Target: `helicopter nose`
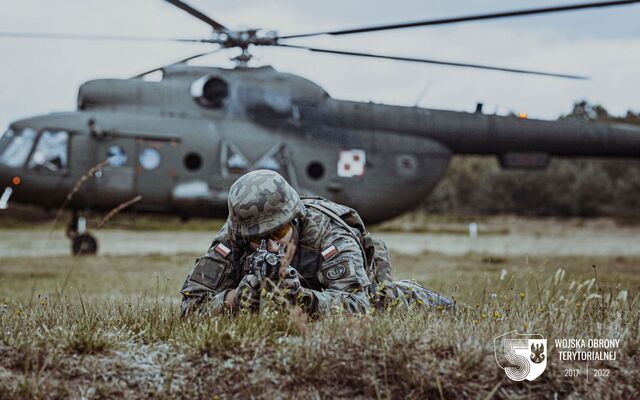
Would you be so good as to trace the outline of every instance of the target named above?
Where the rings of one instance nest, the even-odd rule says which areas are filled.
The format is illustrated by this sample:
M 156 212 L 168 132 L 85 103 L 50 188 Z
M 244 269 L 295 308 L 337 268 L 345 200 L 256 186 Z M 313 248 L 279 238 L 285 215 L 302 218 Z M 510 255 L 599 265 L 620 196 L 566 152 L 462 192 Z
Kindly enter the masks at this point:
M 0 135 L 0 209 L 7 209 L 9 200 L 13 196 L 15 199 L 15 193 L 18 188 L 23 185 L 22 174 L 24 166 L 35 142 L 36 136 L 36 131 L 28 127 L 21 129 L 11 127 Z
M 22 179 L 11 168 L 0 164 L 0 211 L 8 208 L 9 201 L 14 193 L 22 183 Z

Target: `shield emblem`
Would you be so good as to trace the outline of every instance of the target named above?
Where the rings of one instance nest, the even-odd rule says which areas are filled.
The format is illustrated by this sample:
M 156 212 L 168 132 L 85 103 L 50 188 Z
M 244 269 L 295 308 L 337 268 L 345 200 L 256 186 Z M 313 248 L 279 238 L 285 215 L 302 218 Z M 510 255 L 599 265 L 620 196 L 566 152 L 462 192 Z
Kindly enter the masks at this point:
M 532 381 L 541 375 L 546 368 L 547 362 L 547 339 L 529 339 L 528 344 L 530 352 L 529 358 L 531 362 L 531 369 L 529 373 L 525 378 L 530 381 Z
M 499 367 L 503 369 L 508 377 L 515 381 L 520 381 L 525 380 L 532 381 L 539 377 L 547 367 L 547 340 L 542 335 L 536 334 L 518 334 L 515 330 L 494 338 L 494 351 L 496 358 Z M 502 363 L 498 360 L 502 358 Z

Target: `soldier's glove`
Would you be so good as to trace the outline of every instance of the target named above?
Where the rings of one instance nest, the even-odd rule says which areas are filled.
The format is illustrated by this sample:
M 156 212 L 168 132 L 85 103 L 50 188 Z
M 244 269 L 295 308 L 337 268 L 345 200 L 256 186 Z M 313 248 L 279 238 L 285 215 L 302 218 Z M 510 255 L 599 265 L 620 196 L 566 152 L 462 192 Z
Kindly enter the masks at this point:
M 246 309 L 254 311 L 259 309 L 260 303 L 260 281 L 254 274 L 247 274 L 242 279 L 236 289 L 234 302 L 236 306 L 242 309 Z
M 299 306 L 306 312 L 310 314 L 314 313 L 316 308 L 317 302 L 312 290 L 302 287 L 300 281 L 300 276 L 297 271 L 292 267 L 290 266 L 285 269 L 284 276 L 282 276 L 278 286 L 288 302 Z
M 296 269 L 290 266 L 288 266 L 285 270 L 283 275 L 279 283 L 278 287 L 283 293 L 285 297 L 289 300 L 295 300 L 302 289 L 298 273 Z

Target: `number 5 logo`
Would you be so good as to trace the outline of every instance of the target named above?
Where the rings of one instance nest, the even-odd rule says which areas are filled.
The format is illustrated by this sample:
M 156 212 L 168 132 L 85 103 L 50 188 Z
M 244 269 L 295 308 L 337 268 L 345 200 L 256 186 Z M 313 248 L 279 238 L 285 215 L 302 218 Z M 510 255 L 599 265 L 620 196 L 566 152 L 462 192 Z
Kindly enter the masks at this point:
M 494 353 L 498 366 L 504 370 L 506 374 L 511 380 L 518 381 L 527 380 L 532 381 L 539 377 L 546 368 L 547 364 L 547 341 L 541 334 L 519 334 L 514 330 L 494 338 Z

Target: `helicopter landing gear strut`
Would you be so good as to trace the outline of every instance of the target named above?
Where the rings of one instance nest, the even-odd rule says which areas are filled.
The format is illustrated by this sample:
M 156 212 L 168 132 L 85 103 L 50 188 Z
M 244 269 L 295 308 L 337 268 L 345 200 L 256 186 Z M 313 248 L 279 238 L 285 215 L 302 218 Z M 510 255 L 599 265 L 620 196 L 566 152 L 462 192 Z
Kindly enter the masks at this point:
M 97 253 L 98 245 L 96 238 L 86 231 L 86 217 L 79 217 L 77 211 L 73 210 L 72 218 L 66 230 L 66 235 L 71 241 L 71 249 L 73 255 L 94 255 Z

